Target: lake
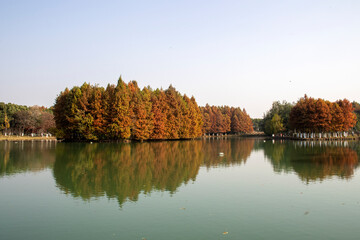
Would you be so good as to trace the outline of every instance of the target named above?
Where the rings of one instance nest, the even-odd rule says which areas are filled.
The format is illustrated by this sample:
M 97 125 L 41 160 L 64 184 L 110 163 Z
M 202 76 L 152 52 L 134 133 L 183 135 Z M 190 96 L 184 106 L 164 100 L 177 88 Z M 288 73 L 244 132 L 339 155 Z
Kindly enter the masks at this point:
M 0 142 L 0 239 L 137 239 L 141 240 L 182 239 L 349 239 L 359 239 L 360 199 L 360 175 L 358 170 L 360 147 L 359 142 L 321 142 L 275 141 L 259 139 L 235 139 L 218 139 L 132 143 L 93 143 L 19 142 Z

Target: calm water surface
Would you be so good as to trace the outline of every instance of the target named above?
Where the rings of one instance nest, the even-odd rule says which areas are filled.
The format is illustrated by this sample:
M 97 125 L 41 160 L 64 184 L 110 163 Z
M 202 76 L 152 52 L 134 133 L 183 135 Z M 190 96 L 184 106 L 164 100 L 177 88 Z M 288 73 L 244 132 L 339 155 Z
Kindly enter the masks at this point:
M 123 144 L 117 143 L 100 143 L 96 144 L 40 142 L 0 142 L 0 239 L 137 239 L 141 240 L 186 239 L 360 239 L 360 175 L 358 170 L 360 147 L 359 142 L 276 142 L 252 139 L 180 141 Z M 221 151 L 225 156 L 218 156 Z

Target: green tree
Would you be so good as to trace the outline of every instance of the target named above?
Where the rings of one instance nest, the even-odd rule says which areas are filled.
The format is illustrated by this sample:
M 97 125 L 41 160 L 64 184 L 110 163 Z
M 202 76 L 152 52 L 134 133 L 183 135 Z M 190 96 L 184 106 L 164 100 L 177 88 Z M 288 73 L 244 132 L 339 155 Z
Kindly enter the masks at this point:
M 356 114 L 357 121 L 354 127 L 356 131 L 360 131 L 360 104 L 354 101 L 353 103 L 352 101 L 352 103 L 354 110 L 355 116 Z
M 284 130 L 285 129 L 282 123 L 282 119 L 281 118 L 278 114 L 274 114 L 273 119 L 272 117 L 271 121 L 267 121 L 265 127 L 265 132 L 268 134 L 276 134 Z
M 265 133 L 270 134 L 266 131 L 265 127 L 270 124 L 269 122 L 271 121 L 275 114 L 278 114 L 281 118 L 283 122 L 284 130 L 286 131 L 290 129 L 290 120 L 289 122 L 291 109 L 293 108 L 293 104 L 289 103 L 285 101 L 281 102 L 279 101 L 275 101 L 277 102 L 273 102 L 271 109 L 264 115 L 263 119 L 262 126 L 260 126 L 260 130 L 263 130 Z

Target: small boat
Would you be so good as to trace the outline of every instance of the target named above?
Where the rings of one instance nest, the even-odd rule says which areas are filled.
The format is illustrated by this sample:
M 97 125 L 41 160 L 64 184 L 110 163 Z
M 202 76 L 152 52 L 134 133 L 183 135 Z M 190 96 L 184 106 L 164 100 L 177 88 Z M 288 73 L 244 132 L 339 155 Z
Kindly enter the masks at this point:
M 219 154 L 220 157 L 223 157 L 224 155 L 223 151 L 222 153 L 221 151 Z

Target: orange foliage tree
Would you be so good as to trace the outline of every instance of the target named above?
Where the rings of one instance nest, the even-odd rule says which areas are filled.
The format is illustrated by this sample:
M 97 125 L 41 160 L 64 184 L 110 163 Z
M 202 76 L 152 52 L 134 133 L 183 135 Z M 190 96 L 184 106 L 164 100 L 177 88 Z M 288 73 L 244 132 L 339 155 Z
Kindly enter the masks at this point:
M 155 139 L 184 139 L 195 138 L 201 136 L 203 123 L 201 112 L 194 98 L 189 98 L 185 95 L 181 95 L 174 87 L 170 86 L 167 90 L 157 89 L 154 91 L 149 87 L 145 87 L 142 91 L 138 86 L 136 81 L 132 81 L 127 84 L 120 77 L 118 81 L 117 85 L 108 85 L 106 89 L 85 83 L 80 87 L 74 87 L 70 90 L 66 89 L 57 98 L 54 107 L 54 115 L 60 137 L 70 140 L 107 140 L 130 139 L 140 140 Z
M 200 107 L 201 110 L 204 124 L 203 131 L 208 134 L 221 133 L 249 133 L 253 131 L 253 124 L 250 117 L 246 112 L 245 109 L 241 110 L 240 108 L 237 108 L 225 106 L 220 107 L 214 106 L 209 106 L 208 104 L 204 107 Z
M 326 101 L 322 99 L 316 99 L 309 97 L 306 95 L 297 102 L 297 103 L 292 109 L 290 113 L 290 123 L 293 129 L 305 132 L 330 132 L 347 131 L 351 128 L 356 124 L 356 117 L 353 106 L 347 99 L 341 100 L 334 102 Z

